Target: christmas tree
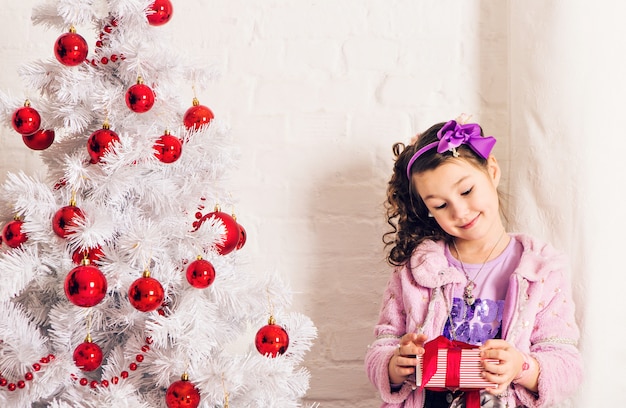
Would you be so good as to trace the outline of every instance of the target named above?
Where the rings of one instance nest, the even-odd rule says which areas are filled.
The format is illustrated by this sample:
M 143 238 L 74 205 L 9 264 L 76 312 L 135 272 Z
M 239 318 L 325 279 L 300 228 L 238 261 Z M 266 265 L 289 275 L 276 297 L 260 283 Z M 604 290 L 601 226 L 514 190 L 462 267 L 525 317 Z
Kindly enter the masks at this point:
M 197 96 L 215 76 L 212 71 L 186 62 L 181 52 L 168 46 L 167 22 L 174 16 L 171 0 L 56 0 L 34 8 L 32 21 L 53 31 L 49 58 L 24 63 L 20 70 L 26 96 L 0 95 L 1 123 L 24 140 L 24 148 L 38 150 L 45 168 L 36 174 L 8 174 L 0 193 L 0 226 L 3 232 L 0 252 L 0 402 L 1 407 L 298 407 L 308 388 L 309 373 L 301 364 L 317 333 L 309 317 L 289 311 L 291 296 L 288 286 L 275 273 L 252 272 L 243 250 L 248 237 L 229 189 L 228 177 L 237 163 L 237 151 L 226 124 Z M 193 89 L 193 99 L 180 101 L 181 88 Z

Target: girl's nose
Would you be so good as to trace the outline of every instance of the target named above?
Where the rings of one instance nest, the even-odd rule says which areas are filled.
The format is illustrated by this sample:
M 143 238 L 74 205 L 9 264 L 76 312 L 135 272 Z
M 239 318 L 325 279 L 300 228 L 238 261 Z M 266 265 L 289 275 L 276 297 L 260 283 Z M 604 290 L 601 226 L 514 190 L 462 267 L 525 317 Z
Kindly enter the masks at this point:
M 461 202 L 452 203 L 450 204 L 452 208 L 452 214 L 455 219 L 463 219 L 468 213 L 468 207 L 465 203 L 461 201 Z

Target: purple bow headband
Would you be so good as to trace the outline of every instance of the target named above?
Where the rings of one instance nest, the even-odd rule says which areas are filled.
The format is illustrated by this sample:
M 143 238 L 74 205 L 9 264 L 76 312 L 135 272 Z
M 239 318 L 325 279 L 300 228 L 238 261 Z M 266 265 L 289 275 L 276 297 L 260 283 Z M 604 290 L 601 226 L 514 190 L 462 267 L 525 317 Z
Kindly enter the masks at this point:
M 495 138 L 491 136 L 485 137 L 481 136 L 481 130 L 479 124 L 458 124 L 456 120 L 451 120 L 440 129 L 437 134 L 439 141 L 428 144 L 417 151 L 410 159 L 407 168 L 407 177 L 409 180 L 412 166 L 419 156 L 437 145 L 437 152 L 441 154 L 447 151 L 451 151 L 454 157 L 459 157 L 456 148 L 464 144 L 468 146 L 477 154 L 486 160 L 496 142 Z

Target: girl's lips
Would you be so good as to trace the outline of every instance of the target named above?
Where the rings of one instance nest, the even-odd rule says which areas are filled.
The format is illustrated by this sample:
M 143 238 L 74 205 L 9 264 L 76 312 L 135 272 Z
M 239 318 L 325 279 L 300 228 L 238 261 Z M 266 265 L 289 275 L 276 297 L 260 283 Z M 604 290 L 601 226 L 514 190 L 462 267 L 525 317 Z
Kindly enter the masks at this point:
M 473 220 L 466 224 L 460 227 L 460 228 L 465 229 L 469 229 L 475 225 L 477 221 L 479 216 L 476 216 Z

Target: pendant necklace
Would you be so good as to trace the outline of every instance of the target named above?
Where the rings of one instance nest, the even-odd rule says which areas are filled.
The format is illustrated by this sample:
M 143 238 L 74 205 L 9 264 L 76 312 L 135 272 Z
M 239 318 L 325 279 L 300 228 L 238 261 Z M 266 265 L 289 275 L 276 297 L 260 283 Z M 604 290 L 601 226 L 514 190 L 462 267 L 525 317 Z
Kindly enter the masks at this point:
M 453 245 L 457 254 L 463 272 L 467 279 L 467 283 L 464 289 L 463 299 L 468 306 L 472 306 L 475 302 L 475 298 L 473 292 L 476 286 L 475 281 L 478 277 L 487 262 L 495 250 L 504 235 L 505 230 L 503 230 L 497 241 L 483 262 L 480 268 L 476 274 L 473 279 L 471 279 L 465 269 L 463 260 L 454 240 L 453 241 Z

